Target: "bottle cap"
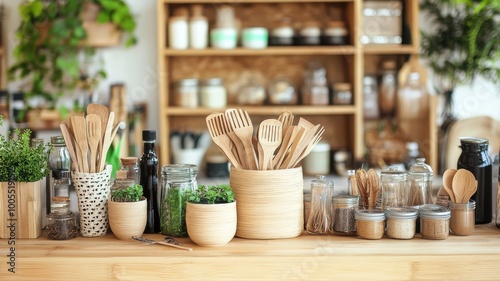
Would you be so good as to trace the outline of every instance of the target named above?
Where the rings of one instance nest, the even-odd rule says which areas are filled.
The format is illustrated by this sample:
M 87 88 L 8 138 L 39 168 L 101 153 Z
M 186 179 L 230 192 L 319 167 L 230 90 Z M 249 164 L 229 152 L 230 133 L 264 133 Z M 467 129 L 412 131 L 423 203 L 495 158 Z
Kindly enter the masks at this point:
M 156 139 L 156 131 L 154 130 L 143 130 L 142 135 L 143 142 L 144 141 L 155 141 Z
M 61 179 L 65 178 L 66 179 L 70 178 L 70 174 L 69 170 L 63 169 L 61 170 L 56 170 L 52 171 L 52 175 L 54 178 L 55 179 Z
M 121 157 L 120 159 L 121 163 L 127 165 L 127 164 L 129 165 L 136 164 L 138 160 L 138 158 L 136 157 Z

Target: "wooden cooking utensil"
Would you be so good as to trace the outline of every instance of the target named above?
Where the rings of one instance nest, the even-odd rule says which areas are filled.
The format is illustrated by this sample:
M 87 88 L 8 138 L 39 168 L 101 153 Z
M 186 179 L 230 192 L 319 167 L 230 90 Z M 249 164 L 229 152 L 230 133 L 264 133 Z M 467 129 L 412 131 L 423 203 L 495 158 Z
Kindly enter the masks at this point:
M 85 119 L 86 119 L 86 125 L 88 142 L 90 150 L 90 162 L 89 173 L 95 173 L 97 168 L 96 165 L 98 156 L 98 147 L 101 140 L 102 135 L 101 130 L 101 120 L 98 114 L 88 114 Z
M 475 192 L 477 188 L 477 182 L 473 174 L 469 171 L 465 169 L 458 169 L 453 179 L 452 186 L 455 197 L 456 203 L 464 203 L 468 202 L 470 198 Z M 468 197 L 466 202 L 464 202 L 466 196 Z
M 445 190 L 448 194 L 451 202 L 455 202 L 456 204 L 456 201 L 452 186 L 453 182 L 453 179 L 457 171 L 456 169 L 447 169 L 443 174 L 443 186 Z
M 362 199 L 363 206 L 368 206 L 368 200 L 365 186 L 366 186 L 367 179 L 367 175 L 365 170 L 361 169 L 358 169 L 356 172 L 356 180 L 358 189 L 360 196 L 361 201 Z
M 279 169 L 283 161 L 286 154 L 290 148 L 299 130 L 300 129 L 296 126 L 292 125 L 287 128 L 287 131 L 284 136 L 282 140 L 282 142 L 273 160 L 273 165 L 274 169 Z M 284 130 L 284 128 L 281 129 Z
M 373 208 L 376 204 L 380 190 L 380 179 L 376 171 L 372 169 L 369 169 L 367 173 L 368 180 L 370 184 L 370 188 L 369 195 L 370 193 L 369 204 L 369 208 Z
M 101 139 L 99 145 L 99 151 L 102 151 L 102 144 L 104 143 L 104 139 L 105 129 L 106 128 L 109 116 L 109 108 L 101 104 L 98 104 L 92 103 L 87 105 L 87 114 L 96 114 L 100 117 L 101 121 Z
M 290 150 L 286 156 L 283 163 L 279 166 L 281 170 L 282 169 L 288 169 L 291 165 L 298 150 L 298 147 L 305 133 L 305 129 L 297 126 L 295 128 L 297 131 L 295 135 L 291 137 L 291 143 Z
M 262 121 L 259 127 L 258 141 L 263 153 L 263 159 L 259 159 L 259 168 L 262 170 L 272 169 L 272 157 L 275 151 L 282 142 L 282 122 L 278 120 L 274 119 L 267 119 Z
M 242 167 L 238 159 L 234 154 L 232 149 L 233 143 L 229 137 L 227 133 L 228 129 L 228 125 L 225 119 L 224 113 L 212 113 L 206 117 L 206 121 L 208 129 L 212 139 L 226 157 L 234 167 L 238 168 L 242 168 Z
M 307 156 L 321 139 L 324 131 L 325 130 L 324 127 L 320 127 L 320 128 L 314 135 L 312 140 L 310 141 L 309 142 L 306 147 L 296 160 L 294 162 L 292 165 L 292 167 L 297 166 L 300 161 Z
M 76 153 L 73 141 L 73 138 L 68 129 L 67 124 L 68 123 L 63 122 L 60 124 L 60 128 L 67 148 L 70 155 L 71 161 L 72 170 L 79 172 L 81 172 L 81 168 L 79 167 L 78 160 L 76 156 Z
M 293 124 L 294 116 L 290 111 L 284 111 L 278 118 L 278 119 L 282 124 L 282 139 L 284 139 L 286 133 L 289 127 Z
M 288 169 L 294 167 L 297 163 L 298 158 L 299 158 L 307 147 L 313 140 L 315 135 L 318 131 L 319 130 L 321 130 L 321 125 L 317 124 L 319 125 L 312 126 L 314 127 L 308 130 L 305 130 L 303 137 L 300 140 L 294 152 L 288 156 L 289 161 L 286 167 Z
M 257 158 L 252 144 L 253 126 L 250 118 L 248 114 L 245 110 L 239 109 L 228 109 L 225 113 L 226 119 L 233 131 L 243 144 L 244 150 L 244 155 L 240 155 L 240 160 L 243 156 L 247 160 L 248 168 L 253 170 L 257 170 Z
M 87 173 L 89 172 L 88 153 L 88 145 L 86 127 L 86 122 L 84 116 L 70 116 L 71 127 L 72 127 L 75 140 L 76 154 L 78 161 L 79 166 L 82 172 Z
M 111 111 L 109 114 L 108 119 L 106 126 L 104 130 L 104 136 L 103 141 L 99 155 L 99 169 L 96 171 L 99 172 L 103 171 L 105 165 L 106 157 L 108 151 L 111 144 L 112 140 L 111 136 L 115 117 L 114 112 Z

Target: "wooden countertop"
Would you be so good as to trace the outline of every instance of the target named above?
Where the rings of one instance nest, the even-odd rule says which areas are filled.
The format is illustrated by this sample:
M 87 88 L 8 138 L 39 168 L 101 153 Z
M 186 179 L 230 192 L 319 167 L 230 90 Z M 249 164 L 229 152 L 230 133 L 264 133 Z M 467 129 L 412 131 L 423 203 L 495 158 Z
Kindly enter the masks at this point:
M 191 252 L 158 245 L 148 245 L 133 241 L 129 242 L 117 240 L 111 233 L 101 238 L 78 238 L 65 241 L 53 241 L 45 238 L 17 240 L 15 252 L 16 257 L 15 274 L 8 272 L 7 256 L 9 252 L 7 239 L 0 239 L 0 280 L 180 280 L 353 280 L 357 279 L 374 280 L 498 280 L 500 275 L 500 230 L 492 224 L 477 226 L 473 235 L 464 237 L 450 235 L 446 240 L 424 240 L 418 233 L 413 240 L 396 240 L 385 238 L 373 241 L 335 235 L 315 236 L 304 234 L 298 238 L 275 240 L 250 240 L 235 238 L 227 245 L 222 247 L 198 247 L 187 238 L 177 240 L 195 249 Z M 163 235 L 143 235 L 148 238 L 163 240 Z

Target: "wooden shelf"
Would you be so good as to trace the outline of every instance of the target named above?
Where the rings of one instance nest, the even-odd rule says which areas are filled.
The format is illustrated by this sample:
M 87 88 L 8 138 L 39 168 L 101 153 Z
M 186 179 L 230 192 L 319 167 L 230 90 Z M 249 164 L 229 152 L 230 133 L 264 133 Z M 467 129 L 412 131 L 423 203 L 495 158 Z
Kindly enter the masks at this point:
M 219 4 L 228 4 L 249 3 L 301 3 L 305 0 L 231 0 L 226 2 L 219 2 Z M 188 3 L 207 4 L 211 4 L 218 3 L 211 0 L 163 0 L 164 3 L 171 4 L 184 4 Z M 356 0 L 308 0 L 305 2 L 316 3 L 344 3 L 353 2 Z
M 273 56 L 277 55 L 281 56 L 296 55 L 353 55 L 356 51 L 355 46 L 319 46 L 309 47 L 305 46 L 277 47 L 273 46 L 263 49 L 248 49 L 239 47 L 234 49 L 215 49 L 211 48 L 203 49 L 195 49 L 177 50 L 168 48 L 164 50 L 164 55 L 171 56 Z
M 366 45 L 362 47 L 364 54 L 376 55 L 397 54 L 416 54 L 418 53 L 418 49 L 416 46 L 412 45 Z
M 289 111 L 299 115 L 344 115 L 355 114 L 356 112 L 355 106 L 351 105 L 341 106 L 305 106 L 301 105 L 291 106 L 242 106 L 234 105 L 227 108 L 239 108 L 246 110 L 251 115 L 278 115 L 285 111 Z M 167 107 L 164 113 L 168 116 L 206 116 L 214 112 L 224 112 L 225 108 L 218 109 L 208 108 L 196 108 L 190 109 L 182 107 Z

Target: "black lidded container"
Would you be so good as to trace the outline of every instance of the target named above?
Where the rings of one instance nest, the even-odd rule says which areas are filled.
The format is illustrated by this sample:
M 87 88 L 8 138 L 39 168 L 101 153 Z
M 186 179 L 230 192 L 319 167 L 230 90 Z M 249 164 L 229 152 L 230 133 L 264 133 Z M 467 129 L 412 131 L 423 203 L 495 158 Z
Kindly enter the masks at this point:
M 140 183 L 143 188 L 143 193 L 147 200 L 147 221 L 144 233 L 159 233 L 160 231 L 159 204 L 158 206 L 158 159 L 155 153 L 156 130 L 143 130 L 142 135 L 144 146 L 143 154 L 140 160 Z
M 465 169 L 473 173 L 478 183 L 477 192 L 470 198 L 476 201 L 475 220 L 475 224 L 489 224 L 492 220 L 492 161 L 488 154 L 488 147 L 489 141 L 486 139 L 471 137 L 462 137 L 460 139 L 462 152 L 458 160 L 457 169 Z

